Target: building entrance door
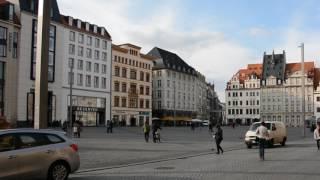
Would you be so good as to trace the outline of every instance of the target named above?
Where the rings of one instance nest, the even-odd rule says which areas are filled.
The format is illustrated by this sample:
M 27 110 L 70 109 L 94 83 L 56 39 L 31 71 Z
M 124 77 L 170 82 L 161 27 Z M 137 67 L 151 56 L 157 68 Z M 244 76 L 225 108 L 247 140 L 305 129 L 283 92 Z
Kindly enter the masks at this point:
M 106 122 L 105 121 L 105 113 L 103 112 L 97 112 L 97 125 L 100 126 L 105 126 Z
M 136 126 L 136 118 L 132 117 L 130 120 L 130 126 Z

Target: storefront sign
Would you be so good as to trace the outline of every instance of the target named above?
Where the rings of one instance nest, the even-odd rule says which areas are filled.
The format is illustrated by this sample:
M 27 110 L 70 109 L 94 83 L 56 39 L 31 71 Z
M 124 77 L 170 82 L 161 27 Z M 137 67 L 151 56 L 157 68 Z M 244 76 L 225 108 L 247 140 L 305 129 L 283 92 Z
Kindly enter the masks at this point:
M 73 111 L 77 111 L 88 112 L 97 112 L 102 108 L 91 107 L 87 107 L 75 106 L 77 107 L 73 107 Z

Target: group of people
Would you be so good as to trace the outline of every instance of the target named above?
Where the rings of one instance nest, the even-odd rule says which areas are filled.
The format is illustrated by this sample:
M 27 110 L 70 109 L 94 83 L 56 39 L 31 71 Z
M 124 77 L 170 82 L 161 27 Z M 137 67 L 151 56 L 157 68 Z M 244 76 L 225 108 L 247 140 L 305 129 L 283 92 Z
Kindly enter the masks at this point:
M 155 143 L 157 142 L 161 142 L 160 135 L 161 126 L 156 123 L 155 122 L 152 126 L 152 130 L 153 142 Z M 151 129 L 151 128 L 148 121 L 144 123 L 143 128 L 144 135 L 146 143 L 147 142 L 149 142 L 149 137 Z

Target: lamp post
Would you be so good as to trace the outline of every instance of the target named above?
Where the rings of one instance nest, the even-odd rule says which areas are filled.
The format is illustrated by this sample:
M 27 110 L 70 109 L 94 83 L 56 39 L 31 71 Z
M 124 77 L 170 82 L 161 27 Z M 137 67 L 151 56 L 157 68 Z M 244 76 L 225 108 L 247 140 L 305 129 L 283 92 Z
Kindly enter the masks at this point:
M 70 91 L 69 94 L 69 104 L 70 102 L 69 109 L 70 107 L 69 111 L 69 115 L 68 118 L 70 125 L 69 123 L 70 128 L 69 129 L 70 137 L 72 137 L 72 124 L 73 126 L 72 119 L 73 111 L 72 96 L 72 88 L 74 79 L 73 75 L 73 71 L 74 61 L 71 62 L 69 80 L 70 81 L 69 84 L 70 82 L 69 91 Z
M 173 111 L 174 115 L 173 113 L 174 123 L 174 127 L 176 127 L 176 88 L 175 83 L 173 83 L 174 93 L 174 113 Z
M 303 130 L 303 137 L 305 137 L 306 126 L 305 119 L 305 78 L 304 61 L 304 43 L 300 43 L 302 44 L 299 46 L 301 49 L 301 84 L 302 82 L 301 86 L 302 90 L 301 94 L 302 98 L 302 114 Z

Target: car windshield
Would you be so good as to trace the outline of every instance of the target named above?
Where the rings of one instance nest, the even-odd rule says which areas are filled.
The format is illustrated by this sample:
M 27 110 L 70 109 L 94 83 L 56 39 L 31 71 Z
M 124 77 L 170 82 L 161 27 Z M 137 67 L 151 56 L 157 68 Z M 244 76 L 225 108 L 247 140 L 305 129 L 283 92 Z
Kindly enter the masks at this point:
M 255 123 L 251 125 L 249 129 L 251 131 L 256 131 L 256 130 L 260 125 L 262 123 Z M 271 124 L 272 123 L 265 123 L 268 130 L 270 130 Z

